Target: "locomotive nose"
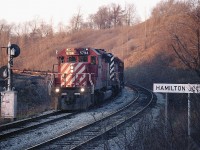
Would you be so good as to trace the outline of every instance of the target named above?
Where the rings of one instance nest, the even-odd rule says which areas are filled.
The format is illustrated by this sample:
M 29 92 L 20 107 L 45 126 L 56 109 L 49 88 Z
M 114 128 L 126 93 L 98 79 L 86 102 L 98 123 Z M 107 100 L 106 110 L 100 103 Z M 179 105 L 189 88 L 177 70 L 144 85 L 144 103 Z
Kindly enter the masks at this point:
M 78 62 L 74 63 L 66 63 L 61 65 L 61 72 L 62 74 L 61 79 L 61 83 L 62 87 L 76 87 L 85 86 L 87 84 L 88 76 L 86 75 L 87 67 L 87 63 L 80 62 L 76 63 Z

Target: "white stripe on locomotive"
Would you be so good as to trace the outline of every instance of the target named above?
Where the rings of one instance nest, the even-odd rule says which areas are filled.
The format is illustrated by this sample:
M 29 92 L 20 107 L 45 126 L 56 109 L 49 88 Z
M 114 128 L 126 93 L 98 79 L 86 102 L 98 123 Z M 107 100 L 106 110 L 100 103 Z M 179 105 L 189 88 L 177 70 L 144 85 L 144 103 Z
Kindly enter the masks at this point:
M 114 59 L 114 55 L 111 59 L 112 62 Z
M 72 78 L 71 81 L 72 84 L 75 80 L 76 78 L 76 76 L 84 72 L 85 68 L 85 65 L 84 65 L 79 72 L 76 73 L 76 69 L 75 72 L 77 75 Z M 78 71 L 78 68 L 77 69 Z
M 80 83 L 86 78 L 86 75 L 82 73 L 85 71 L 85 65 L 82 66 L 83 63 L 77 63 L 79 64 L 70 65 L 67 67 L 65 71 L 64 70 L 63 68 L 65 68 L 66 65 L 62 65 L 65 67 L 60 68 L 65 72 L 63 73 L 67 75 L 65 79 L 63 81 L 61 85 L 63 85 L 61 86 L 65 85 L 66 82 L 67 84 L 68 85 L 72 85 L 75 80 L 77 77 L 78 75 L 78 78 L 81 74 L 82 78 L 81 76 L 79 80 L 80 80 L 79 84 Z M 72 74 L 70 71 L 72 65 L 74 67 L 73 72 L 73 74 L 75 74 L 77 75 L 72 77 Z M 87 82 L 83 82 L 82 85 L 85 85 L 86 83 Z M 78 72 L 76 71 L 79 70 Z
M 110 79 L 113 80 L 114 80 L 114 55 L 111 59 L 110 66 Z
M 68 64 L 63 64 L 61 67 L 61 86 L 64 86 L 67 81 L 70 77 L 70 73 L 69 75 L 70 69 L 70 65 Z M 66 69 L 66 67 L 67 67 L 67 68 Z

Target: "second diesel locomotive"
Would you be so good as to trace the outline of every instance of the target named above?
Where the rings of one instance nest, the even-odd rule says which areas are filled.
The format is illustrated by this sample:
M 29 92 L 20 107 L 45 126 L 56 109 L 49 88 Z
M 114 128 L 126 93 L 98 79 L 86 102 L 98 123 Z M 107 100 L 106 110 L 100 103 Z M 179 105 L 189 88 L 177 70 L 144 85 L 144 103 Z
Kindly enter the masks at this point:
M 115 57 L 110 53 L 107 53 L 104 49 L 84 48 L 67 48 L 62 50 L 57 53 L 57 59 L 58 61 L 57 68 L 54 64 L 53 71 L 54 73 L 56 67 L 57 72 L 53 74 L 51 85 L 51 92 L 55 102 L 55 109 L 60 110 L 82 110 L 86 109 L 90 106 L 98 103 L 105 100 L 119 92 L 120 92 L 124 85 L 124 64 L 119 58 Z

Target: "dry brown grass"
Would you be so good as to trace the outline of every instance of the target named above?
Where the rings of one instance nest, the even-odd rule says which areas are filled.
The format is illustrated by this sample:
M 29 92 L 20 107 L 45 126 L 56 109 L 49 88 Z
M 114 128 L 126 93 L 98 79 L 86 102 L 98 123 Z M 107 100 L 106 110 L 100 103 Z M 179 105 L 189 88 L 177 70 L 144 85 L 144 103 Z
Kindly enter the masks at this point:
M 127 50 L 125 51 L 126 55 L 128 53 L 129 55 L 129 49 L 132 50 L 139 46 L 142 43 L 135 34 L 134 30 L 138 30 L 131 27 L 126 27 L 128 28 L 123 27 L 123 28 L 110 29 L 102 30 L 86 30 L 82 31 L 72 34 L 67 34 L 64 36 L 58 36 L 60 35 L 54 36 L 49 42 L 49 38 L 39 40 L 32 42 L 30 46 L 26 49 L 26 47 L 22 45 L 22 49 L 21 54 L 18 58 L 15 59 L 16 63 L 15 66 L 18 68 L 24 69 L 25 68 L 43 70 L 50 70 L 52 66 L 53 63 L 56 63 L 56 57 L 55 52 L 56 50 L 60 50 L 67 47 L 86 47 L 103 48 L 110 52 L 114 53 L 117 57 L 123 58 L 123 51 Z M 130 33 L 128 32 L 131 31 Z

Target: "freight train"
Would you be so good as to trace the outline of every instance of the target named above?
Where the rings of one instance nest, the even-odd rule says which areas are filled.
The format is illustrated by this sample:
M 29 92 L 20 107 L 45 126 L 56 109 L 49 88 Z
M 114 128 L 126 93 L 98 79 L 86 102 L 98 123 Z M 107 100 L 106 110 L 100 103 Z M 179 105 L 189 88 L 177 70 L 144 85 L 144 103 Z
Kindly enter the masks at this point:
M 91 106 L 92 106 L 108 99 L 112 96 L 120 92 L 124 86 L 124 63 L 117 57 L 110 53 L 107 53 L 104 49 L 86 48 L 66 48 L 57 52 L 57 59 L 58 63 L 53 66 L 53 72 L 58 72 L 53 74 L 50 84 L 51 90 L 51 96 L 53 99 L 55 105 L 54 106 L 56 110 L 84 110 Z

